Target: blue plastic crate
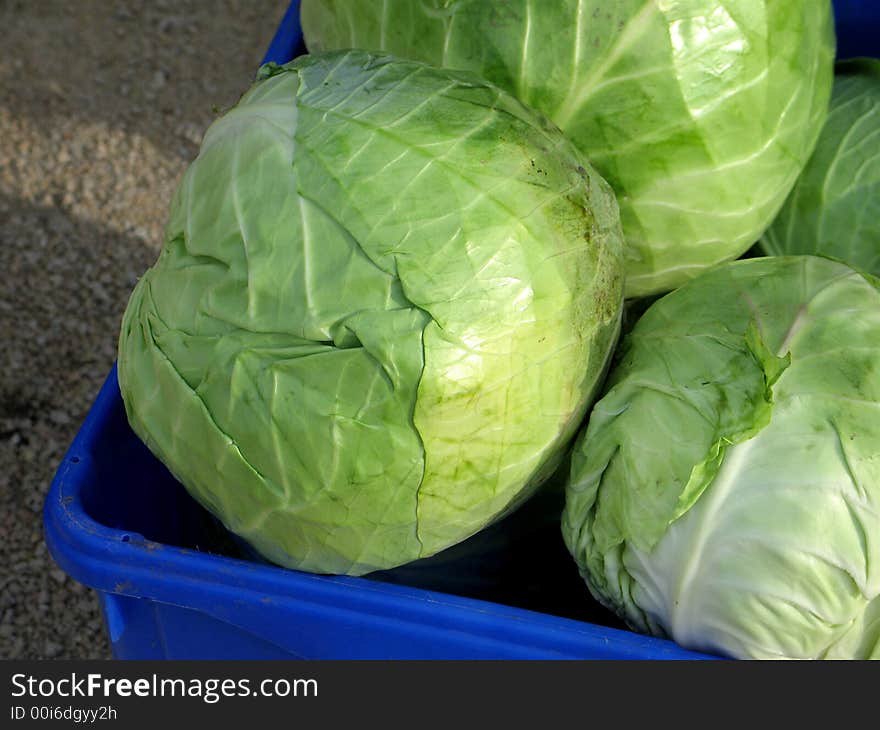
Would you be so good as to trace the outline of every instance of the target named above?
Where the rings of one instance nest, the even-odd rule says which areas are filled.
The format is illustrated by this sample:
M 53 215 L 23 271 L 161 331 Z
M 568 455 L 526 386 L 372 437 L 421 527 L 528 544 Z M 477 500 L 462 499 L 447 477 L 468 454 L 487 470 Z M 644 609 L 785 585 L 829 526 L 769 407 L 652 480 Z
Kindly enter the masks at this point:
M 56 473 L 44 507 L 45 540 L 54 559 L 70 576 L 98 592 L 115 658 L 171 658 L 442 659 L 685 659 L 714 658 L 685 650 L 671 642 L 626 631 L 615 617 L 591 600 L 562 543 L 556 517 L 560 493 L 552 489 L 508 518 L 468 541 L 426 561 L 362 578 L 321 576 L 279 568 L 249 558 L 150 453 L 128 427 L 114 367 Z M 841 56 L 866 54 L 876 48 L 876 32 L 880 27 L 880 3 L 839 0 L 836 4 Z M 298 22 L 299 0 L 292 0 L 263 60 L 283 63 L 304 51 Z
M 541 558 L 561 544 L 558 528 L 522 530 L 523 512 L 516 516 L 520 523 L 501 523 L 472 542 L 415 566 L 369 578 L 322 576 L 284 569 L 236 556 L 238 548 L 141 443 L 128 426 L 114 368 L 107 379 L 55 477 L 45 505 L 45 536 L 50 552 L 63 570 L 99 594 L 114 655 L 118 658 L 628 658 L 672 659 L 700 657 L 669 642 L 606 626 L 515 607 L 512 602 L 560 599 L 563 587 L 578 588 L 570 605 L 584 611 L 605 612 L 591 603 L 570 559 L 560 554 L 548 562 L 560 566 L 560 575 L 539 567 Z M 501 597 L 501 603 L 405 585 L 401 582 L 444 585 L 463 593 Z M 530 540 L 518 549 L 505 543 L 506 531 Z

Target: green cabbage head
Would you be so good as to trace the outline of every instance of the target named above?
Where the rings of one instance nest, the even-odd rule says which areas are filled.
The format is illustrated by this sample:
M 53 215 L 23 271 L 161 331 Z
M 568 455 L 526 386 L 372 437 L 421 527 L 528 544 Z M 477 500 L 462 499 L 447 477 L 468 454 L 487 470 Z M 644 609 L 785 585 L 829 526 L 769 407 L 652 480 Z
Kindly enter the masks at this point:
M 137 433 L 200 502 L 262 555 L 281 565 L 317 572 L 360 574 L 426 557 L 471 535 L 528 496 L 559 461 L 594 394 L 618 334 L 622 304 L 622 241 L 614 194 L 556 128 L 504 92 L 472 76 L 358 52 L 303 57 L 284 66 L 267 65 L 239 103 L 210 127 L 173 200 L 163 251 L 134 289 L 121 326 L 118 376 L 130 423 Z
M 564 538 L 592 594 L 640 631 L 670 637 L 683 646 L 739 658 L 880 658 L 880 283 L 838 262 L 811 256 L 745 259 L 717 267 L 653 304 L 623 342 L 604 395 L 596 404 L 574 450 L 562 524 Z
M 357 47 L 380 50 L 442 66 L 472 70 L 551 118 L 580 148 L 617 193 L 627 248 L 627 297 L 672 290 L 714 263 L 736 258 L 754 244 L 773 219 L 810 154 L 827 112 L 835 48 L 830 0 L 433 0 L 302 0 L 301 21 L 309 50 Z
M 880 277 L 880 59 L 859 58 L 839 62 L 836 69 L 830 112 L 814 152 L 778 216 L 762 238 L 761 245 L 765 252 L 772 255 L 797 254 L 819 254 L 838 259 Z

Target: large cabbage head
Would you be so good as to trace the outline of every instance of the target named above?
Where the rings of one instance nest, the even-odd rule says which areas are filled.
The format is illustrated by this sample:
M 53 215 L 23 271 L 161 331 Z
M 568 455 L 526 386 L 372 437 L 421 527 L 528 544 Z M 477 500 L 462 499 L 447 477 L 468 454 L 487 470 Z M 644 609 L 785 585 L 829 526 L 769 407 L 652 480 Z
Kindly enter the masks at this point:
M 564 537 L 593 595 L 640 631 L 666 636 L 687 647 L 742 658 L 880 658 L 880 283 L 832 260 L 805 256 L 747 259 L 719 266 L 650 306 L 623 343 L 604 396 L 597 403 L 574 449 L 562 525 Z
M 735 258 L 755 243 L 776 214 L 812 150 L 828 109 L 834 52 L 833 19 L 829 0 L 522 0 L 302 0 L 301 17 L 307 46 L 313 50 L 355 47 L 378 49 L 444 66 L 469 69 L 499 85 L 551 118 L 578 146 L 617 192 L 627 247 L 627 296 L 638 296 L 673 289 L 714 263 Z
M 304 57 L 284 66 L 267 66 L 238 104 L 211 126 L 173 201 L 163 252 L 135 288 L 123 320 L 119 348 L 119 382 L 132 427 L 196 498 L 265 557 L 280 564 L 317 572 L 359 574 L 428 556 L 471 535 L 526 497 L 553 468 L 586 410 L 618 334 L 622 300 L 622 247 L 616 202 L 610 190 L 556 128 L 504 92 L 469 75 L 357 52 Z
M 859 58 L 842 61 L 837 64 L 830 111 L 815 150 L 778 216 L 762 238 L 761 245 L 765 252 L 772 255 L 799 254 L 819 254 L 838 259 L 880 277 L 880 59 Z

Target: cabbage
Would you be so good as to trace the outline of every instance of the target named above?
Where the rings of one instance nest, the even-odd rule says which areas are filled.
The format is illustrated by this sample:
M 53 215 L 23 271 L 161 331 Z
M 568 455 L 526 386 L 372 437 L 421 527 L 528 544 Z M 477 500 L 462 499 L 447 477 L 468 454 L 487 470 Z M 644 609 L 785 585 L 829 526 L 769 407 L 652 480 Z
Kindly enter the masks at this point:
M 811 153 L 828 108 L 834 55 L 833 18 L 829 0 L 560 0 L 552 3 L 518 0 L 302 0 L 301 17 L 307 47 L 312 50 L 355 47 L 382 50 L 438 65 L 471 70 L 499 85 L 552 119 L 578 146 L 617 192 L 627 249 L 627 296 L 641 296 L 673 289 L 715 263 L 736 258 L 754 244 L 773 219 Z
M 574 449 L 562 523 L 563 536 L 592 594 L 638 631 L 669 637 L 685 647 L 740 658 L 880 658 L 880 283 L 840 263 L 812 256 L 749 258 L 717 267 L 653 304 L 622 343 L 604 395 L 594 407 Z
M 880 60 L 864 58 L 844 61 L 837 64 L 830 111 L 814 152 L 777 218 L 761 240 L 762 251 L 772 255 L 795 254 L 819 254 L 836 258 L 875 275 L 880 275 Z
M 163 251 L 132 293 L 121 327 L 118 367 L 121 391 L 132 428 L 192 494 L 258 553 L 277 564 L 317 572 L 361 574 L 430 555 L 471 535 L 527 497 L 557 464 L 588 407 L 617 338 L 622 308 L 622 240 L 614 193 L 558 131 L 508 94 L 472 76 L 358 52 L 303 57 L 285 66 L 268 65 L 240 102 L 207 130 L 197 159 L 187 169 L 172 204 Z

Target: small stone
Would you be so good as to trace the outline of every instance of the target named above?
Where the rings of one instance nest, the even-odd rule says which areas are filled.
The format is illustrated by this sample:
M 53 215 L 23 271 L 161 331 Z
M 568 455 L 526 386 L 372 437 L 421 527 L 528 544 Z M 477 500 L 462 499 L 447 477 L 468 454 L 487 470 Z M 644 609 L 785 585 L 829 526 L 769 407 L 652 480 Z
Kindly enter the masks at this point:
M 60 409 L 54 409 L 50 411 L 49 416 L 51 421 L 59 425 L 65 425 L 71 422 L 69 415 L 64 411 Z
M 50 570 L 49 574 L 53 581 L 59 584 L 63 584 L 66 582 L 68 575 L 58 568 L 54 568 Z

